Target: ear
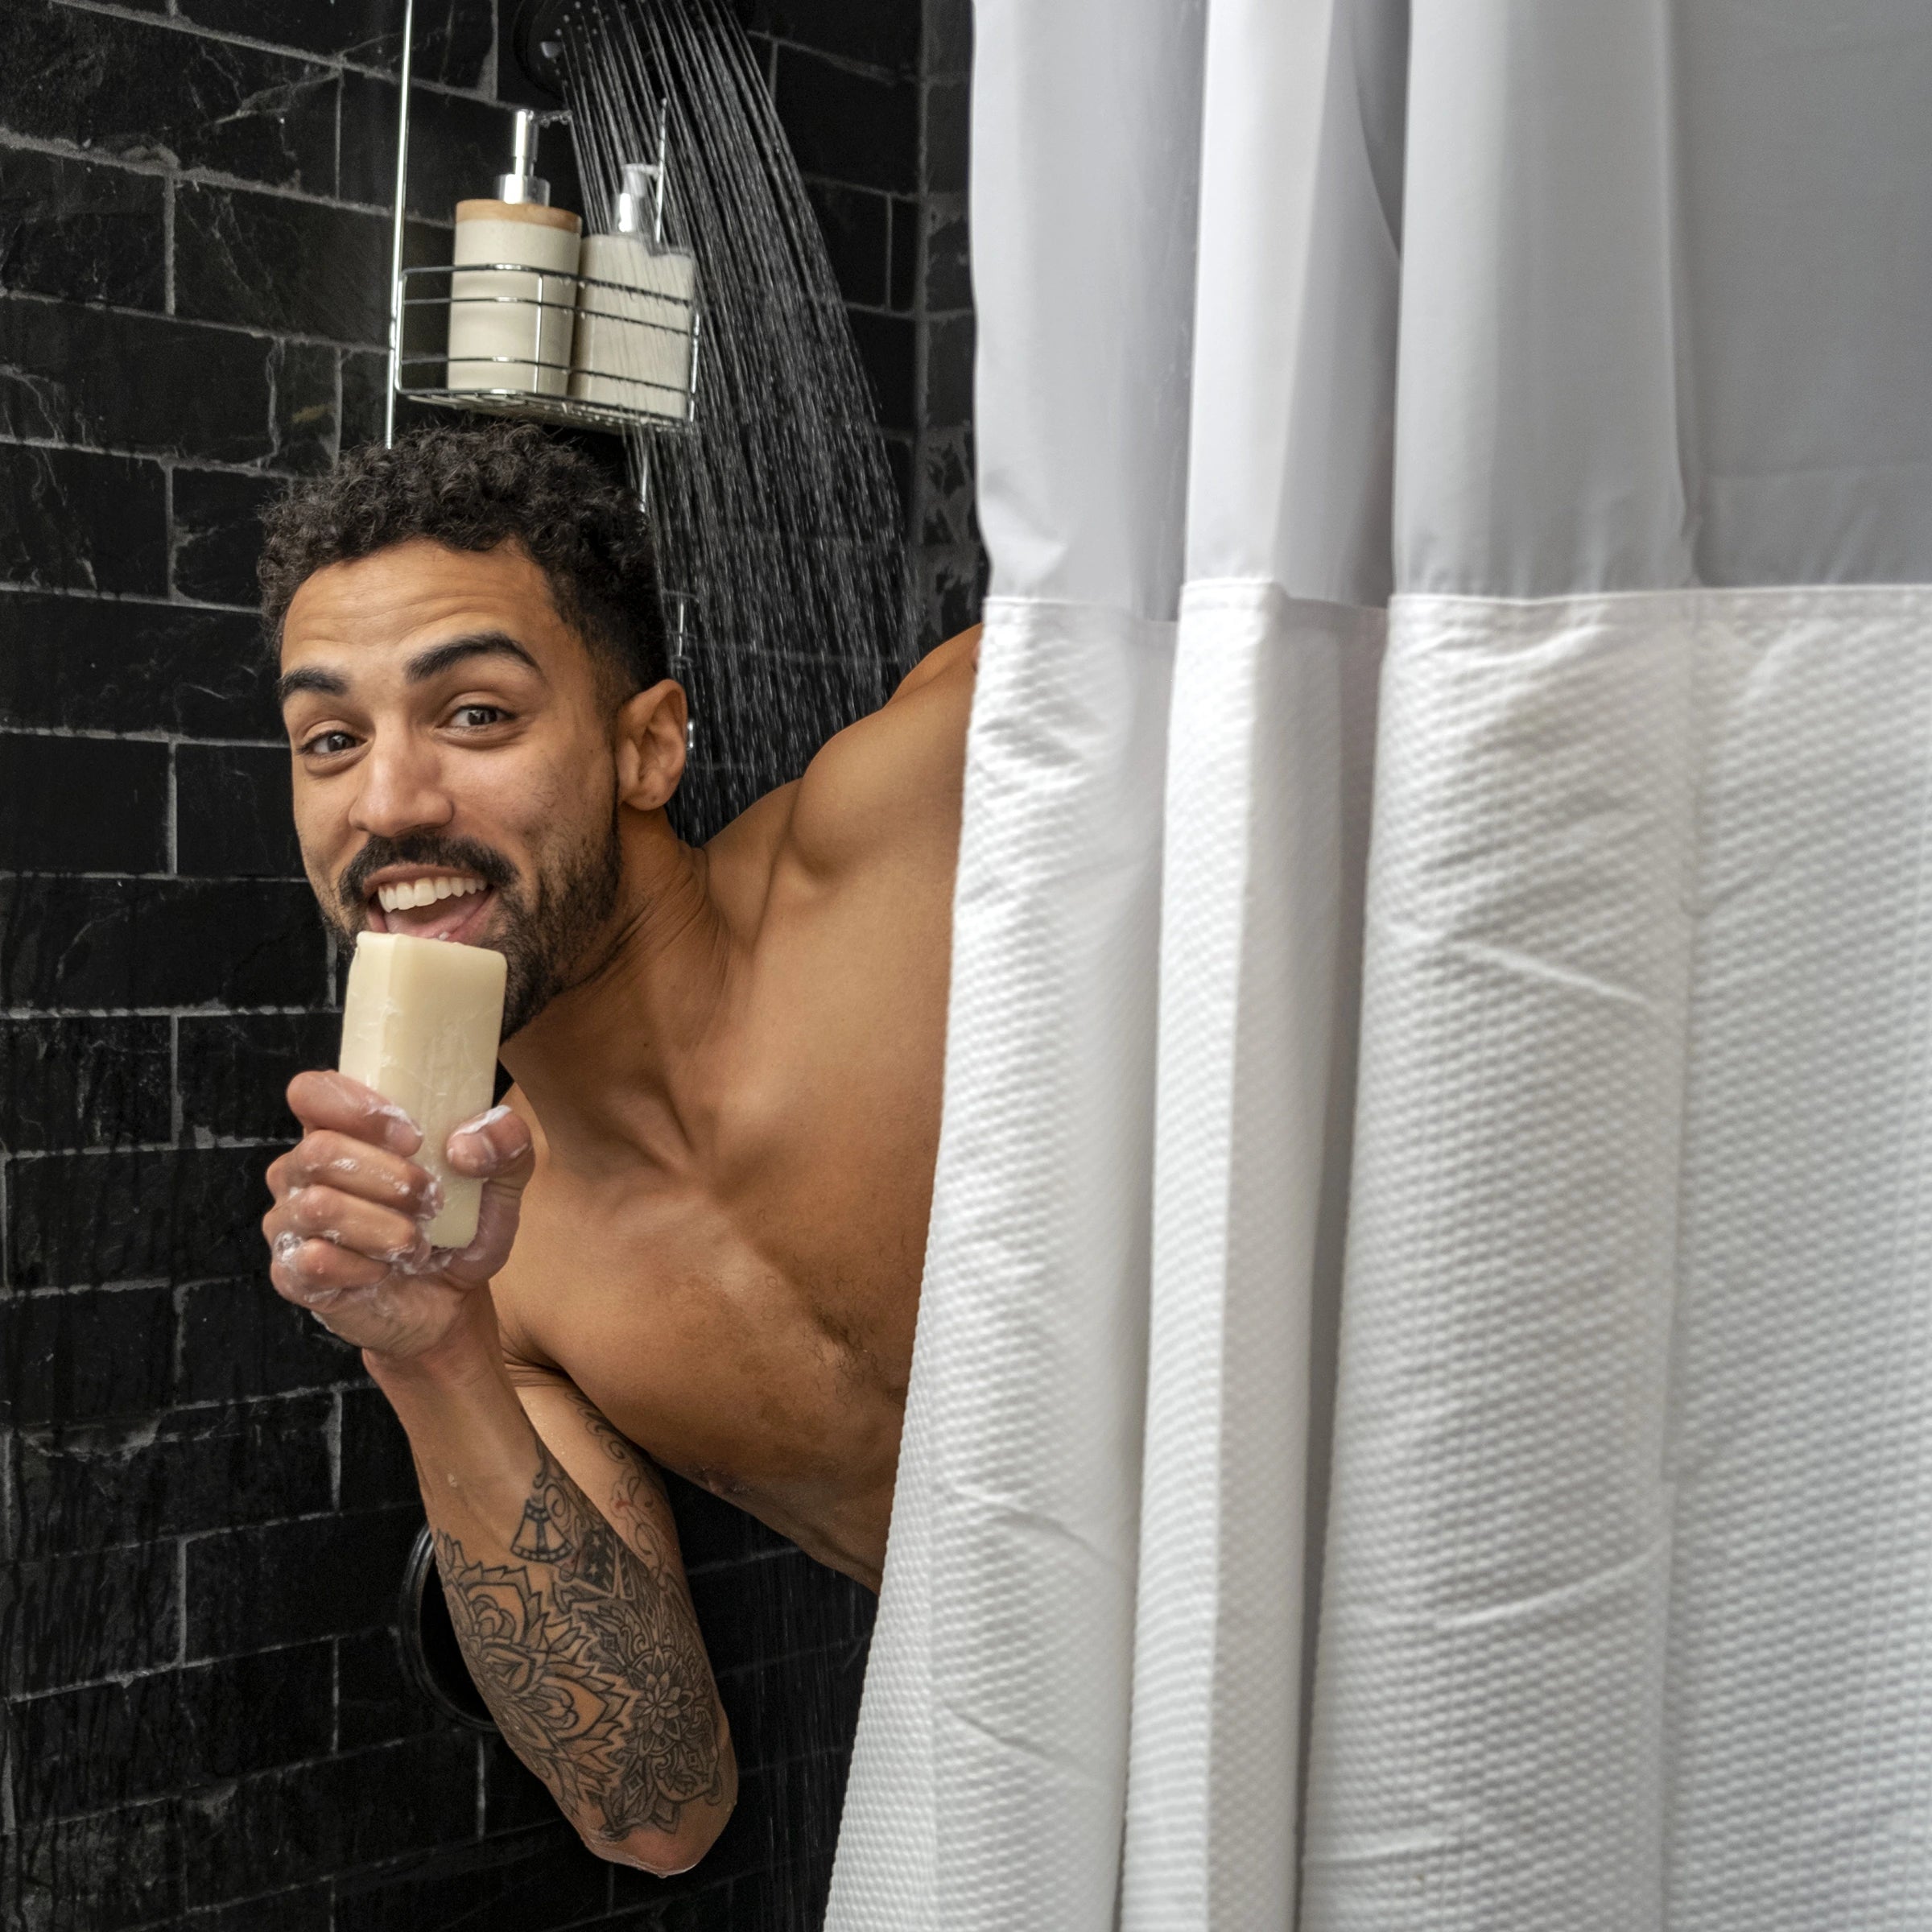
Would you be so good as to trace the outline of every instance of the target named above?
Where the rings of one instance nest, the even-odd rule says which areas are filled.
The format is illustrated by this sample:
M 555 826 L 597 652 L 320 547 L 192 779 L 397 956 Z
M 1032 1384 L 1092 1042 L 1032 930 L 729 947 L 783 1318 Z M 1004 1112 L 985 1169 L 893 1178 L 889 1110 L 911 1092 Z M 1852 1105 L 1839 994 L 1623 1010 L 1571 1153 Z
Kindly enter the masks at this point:
M 688 708 L 685 692 L 677 682 L 667 679 L 632 696 L 619 708 L 615 722 L 619 795 L 624 804 L 638 811 L 661 809 L 675 794 L 686 767 Z

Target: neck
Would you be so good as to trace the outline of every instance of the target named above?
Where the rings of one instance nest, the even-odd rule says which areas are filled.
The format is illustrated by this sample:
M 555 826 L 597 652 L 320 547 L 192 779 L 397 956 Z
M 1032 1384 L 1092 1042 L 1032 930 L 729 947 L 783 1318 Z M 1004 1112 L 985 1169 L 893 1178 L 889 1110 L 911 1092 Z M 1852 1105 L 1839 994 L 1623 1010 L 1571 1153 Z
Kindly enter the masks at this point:
M 677 839 L 662 812 L 625 813 L 621 824 L 622 881 L 617 912 L 580 976 L 502 1047 L 501 1059 L 538 1117 L 549 1162 L 581 1173 L 643 1161 L 667 1166 L 682 1166 L 704 1130 L 700 1100 L 707 1086 L 697 1063 L 714 1034 L 724 1003 L 733 952 L 727 928 L 709 892 L 707 856 Z

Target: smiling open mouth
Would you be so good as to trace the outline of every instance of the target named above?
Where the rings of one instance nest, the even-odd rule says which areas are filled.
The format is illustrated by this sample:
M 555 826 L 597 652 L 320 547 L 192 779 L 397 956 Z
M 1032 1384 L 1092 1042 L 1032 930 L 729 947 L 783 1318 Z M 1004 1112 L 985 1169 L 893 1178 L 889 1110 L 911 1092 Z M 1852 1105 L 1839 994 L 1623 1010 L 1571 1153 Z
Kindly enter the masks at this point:
M 496 894 L 485 880 L 473 873 L 425 870 L 394 871 L 373 887 L 365 902 L 369 930 L 459 942 L 472 939 L 481 928 Z

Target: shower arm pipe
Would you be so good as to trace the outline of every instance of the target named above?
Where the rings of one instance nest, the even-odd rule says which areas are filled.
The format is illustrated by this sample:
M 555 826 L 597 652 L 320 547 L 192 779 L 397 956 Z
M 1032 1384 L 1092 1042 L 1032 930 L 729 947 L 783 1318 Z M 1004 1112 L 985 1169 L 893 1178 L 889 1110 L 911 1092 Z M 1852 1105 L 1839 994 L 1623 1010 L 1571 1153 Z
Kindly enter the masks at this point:
M 410 95 L 413 64 L 413 23 L 415 0 L 404 0 L 390 266 L 390 308 L 388 345 L 388 376 L 385 401 L 384 447 L 394 446 L 397 393 L 400 380 L 403 303 L 402 264 L 404 242 L 407 156 L 410 123 Z

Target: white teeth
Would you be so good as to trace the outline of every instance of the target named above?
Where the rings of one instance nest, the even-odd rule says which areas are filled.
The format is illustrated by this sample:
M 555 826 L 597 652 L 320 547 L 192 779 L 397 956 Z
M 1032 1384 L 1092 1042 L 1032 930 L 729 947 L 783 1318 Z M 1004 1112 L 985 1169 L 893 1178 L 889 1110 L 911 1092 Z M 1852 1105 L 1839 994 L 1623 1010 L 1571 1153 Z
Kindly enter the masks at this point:
M 384 885 L 378 889 L 378 901 L 386 911 L 428 906 L 446 898 L 464 896 L 485 890 L 485 881 L 476 877 L 444 875 Z

